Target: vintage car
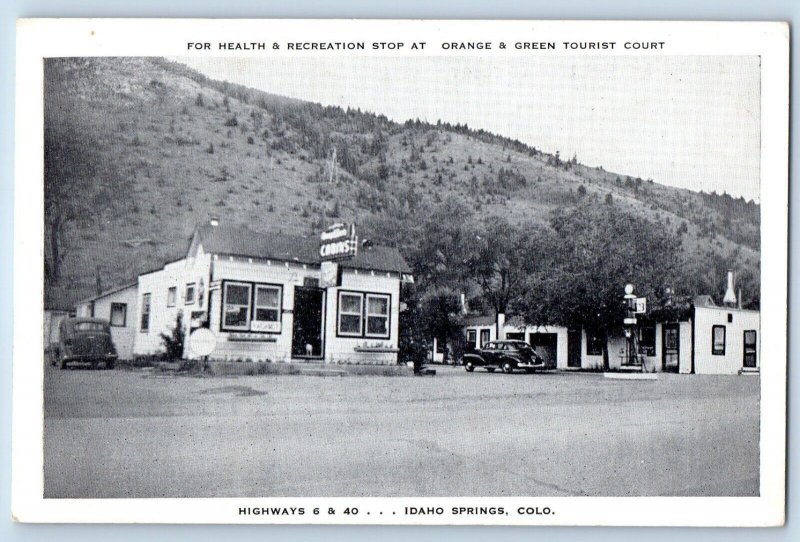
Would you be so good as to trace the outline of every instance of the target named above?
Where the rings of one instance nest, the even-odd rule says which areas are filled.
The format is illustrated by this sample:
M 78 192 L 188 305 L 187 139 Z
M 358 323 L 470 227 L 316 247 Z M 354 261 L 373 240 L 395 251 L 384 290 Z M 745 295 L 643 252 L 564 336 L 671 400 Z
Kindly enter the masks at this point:
M 463 356 L 463 364 L 467 372 L 472 372 L 478 367 L 482 367 L 491 372 L 499 369 L 508 374 L 512 373 L 517 369 L 521 369 L 527 372 L 532 372 L 537 369 L 545 368 L 545 362 L 536 352 L 534 348 L 526 342 L 518 340 L 500 340 L 486 343 L 480 348 Z
M 52 365 L 65 369 L 70 362 L 87 362 L 92 364 L 92 368 L 97 368 L 101 361 L 107 369 L 113 368 L 117 359 L 117 352 L 112 340 L 109 321 L 98 318 L 79 318 L 73 317 L 62 320 L 59 327 L 59 338 L 51 353 L 51 359 Z

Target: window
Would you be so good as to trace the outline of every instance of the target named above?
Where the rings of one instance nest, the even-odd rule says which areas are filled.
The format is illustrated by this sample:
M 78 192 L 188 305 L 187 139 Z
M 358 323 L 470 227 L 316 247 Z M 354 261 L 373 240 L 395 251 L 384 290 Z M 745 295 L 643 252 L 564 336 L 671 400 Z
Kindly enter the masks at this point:
M 116 327 L 126 327 L 127 311 L 127 304 L 123 303 L 111 303 L 110 314 L 110 325 Z
M 195 303 L 195 294 L 196 288 L 195 283 L 187 283 L 185 290 L 185 304 L 190 305 Z
M 253 316 L 251 326 L 251 331 L 279 332 L 281 320 L 281 306 L 282 288 L 278 286 L 266 286 L 256 285 Z
M 587 330 L 587 355 L 596 356 L 603 354 L 603 347 L 605 339 L 602 333 L 592 330 Z
M 77 331 L 104 331 L 104 324 L 97 322 L 79 322 L 74 325 L 74 329 Z
M 726 345 L 726 326 L 722 325 L 714 325 L 712 328 L 712 355 L 725 355 Z
M 249 331 L 250 314 L 251 285 L 246 283 L 238 283 L 226 282 L 224 288 L 223 311 L 223 319 L 222 326 L 223 330 L 245 331 Z
M 363 309 L 363 294 L 339 291 L 339 301 L 338 332 L 341 335 L 354 336 L 361 336 L 363 329 L 362 313 Z
M 480 347 L 483 348 L 485 344 L 489 342 L 490 338 L 490 330 L 488 329 L 484 329 L 480 331 Z
M 167 307 L 174 307 L 176 304 L 177 291 L 177 287 L 171 287 L 168 289 L 167 302 Z
M 142 297 L 142 306 L 141 313 L 140 332 L 148 332 L 149 330 L 150 317 L 151 305 L 151 293 L 145 293 Z
M 367 294 L 366 313 L 366 337 L 384 338 L 388 339 L 390 335 L 389 324 L 389 316 L 390 296 L 379 294 Z
M 645 356 L 652 357 L 656 355 L 655 353 L 656 331 L 655 326 L 644 326 L 639 329 L 639 353 Z

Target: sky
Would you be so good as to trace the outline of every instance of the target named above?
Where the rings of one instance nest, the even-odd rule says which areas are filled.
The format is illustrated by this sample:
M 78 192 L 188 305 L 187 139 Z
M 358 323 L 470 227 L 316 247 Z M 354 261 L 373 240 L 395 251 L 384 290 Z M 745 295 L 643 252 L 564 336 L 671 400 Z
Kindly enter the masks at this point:
M 174 58 L 215 79 L 225 80 L 277 94 L 329 105 L 358 108 L 384 115 L 397 122 L 418 118 L 422 121 L 460 123 L 514 138 L 543 150 L 569 158 L 576 154 L 580 163 L 673 186 L 709 192 L 714 190 L 759 201 L 760 119 L 760 58 L 727 56 L 635 57 L 628 56 L 500 58 L 492 57 L 349 57 L 329 58 Z

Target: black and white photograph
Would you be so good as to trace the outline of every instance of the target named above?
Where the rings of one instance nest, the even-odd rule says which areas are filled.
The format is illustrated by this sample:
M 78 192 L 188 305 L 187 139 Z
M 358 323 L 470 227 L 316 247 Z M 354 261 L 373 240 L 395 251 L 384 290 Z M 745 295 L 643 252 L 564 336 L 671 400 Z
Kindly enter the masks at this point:
M 511 25 L 480 38 L 480 32 L 440 32 L 436 41 L 417 39 L 410 21 L 403 40 L 342 31 L 330 34 L 298 31 L 283 39 L 205 39 L 203 31 L 157 54 L 67 53 L 50 48 L 39 61 L 41 126 L 25 127 L 39 147 L 41 178 L 16 179 L 40 187 L 41 208 L 25 242 L 37 246 L 41 328 L 31 321 L 29 358 L 13 360 L 36 372 L 41 431 L 40 498 L 53 508 L 74 501 L 237 499 L 229 520 L 295 521 L 557 523 L 561 497 L 760 498 L 784 493 L 762 474 L 769 436 L 786 428 L 779 394 L 765 399 L 766 374 L 785 387 L 785 285 L 764 285 L 786 276 L 785 238 L 771 234 L 786 221 L 785 137 L 779 121 L 765 133 L 765 102 L 779 103 L 787 89 L 765 86 L 765 56 L 751 51 L 686 54 L 656 32 L 573 32 L 559 40 L 559 26 L 539 34 Z M 765 253 L 784 250 L 778 261 L 765 276 Z M 765 427 L 765 400 L 778 403 Z M 765 149 L 775 149 L 776 162 L 765 164 Z

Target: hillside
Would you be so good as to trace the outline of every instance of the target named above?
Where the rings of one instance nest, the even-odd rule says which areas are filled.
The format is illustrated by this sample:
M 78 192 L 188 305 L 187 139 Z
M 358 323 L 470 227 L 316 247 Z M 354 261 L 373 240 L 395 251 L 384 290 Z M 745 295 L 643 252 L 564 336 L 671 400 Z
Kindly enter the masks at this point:
M 414 242 L 415 226 L 421 217 L 435 216 L 440 205 L 457 202 L 484 218 L 503 217 L 513 222 L 547 224 L 553 210 L 567 205 L 621 206 L 682 237 L 687 260 L 706 276 L 710 294 L 721 294 L 723 270 L 735 269 L 744 288 L 746 304 L 758 305 L 759 245 L 759 205 L 725 195 L 703 194 L 582 165 L 577 157 L 565 157 L 466 126 L 412 121 L 399 124 L 377 114 L 312 104 L 212 80 L 182 65 L 152 58 L 52 59 L 45 62 L 45 113 L 46 297 L 73 301 L 91 295 L 99 285 L 106 289 L 182 255 L 194 225 L 212 216 L 256 230 L 313 234 L 332 221 L 356 221 L 372 239 L 407 250 Z

